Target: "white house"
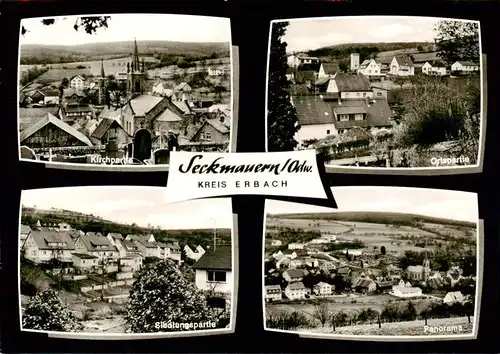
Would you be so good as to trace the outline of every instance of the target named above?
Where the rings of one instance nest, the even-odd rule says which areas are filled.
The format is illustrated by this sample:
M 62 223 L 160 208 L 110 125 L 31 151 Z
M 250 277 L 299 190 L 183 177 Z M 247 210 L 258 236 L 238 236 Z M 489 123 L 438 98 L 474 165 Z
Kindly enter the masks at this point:
M 395 296 L 401 298 L 406 298 L 419 297 L 423 295 L 421 289 L 417 287 L 406 286 L 412 284 L 406 284 L 401 280 L 398 285 L 394 285 L 391 292 L 390 293 Z
M 127 256 L 120 258 L 120 265 L 124 271 L 129 270 L 133 272 L 136 272 L 141 269 L 143 263 L 142 262 L 143 258 L 138 254 L 136 255 Z
M 117 248 L 118 247 L 113 246 L 109 240 L 105 237 L 97 235 L 93 233 L 88 233 L 85 235 L 79 235 L 75 242 L 75 252 L 80 253 L 90 254 L 99 258 L 99 261 L 107 261 L 116 260 L 120 257 L 120 253 Z
M 209 67 L 207 71 L 209 77 L 210 76 L 219 76 L 224 75 L 225 71 L 225 70 L 221 68 L 217 68 Z
M 304 246 L 306 246 L 302 243 L 292 243 L 288 244 L 288 250 L 304 249 Z
M 177 261 L 178 263 L 182 263 L 181 256 L 181 251 L 180 247 L 176 244 L 172 244 L 170 243 L 165 245 L 164 246 L 165 258 Z
M 173 89 L 168 87 L 167 85 L 162 82 L 161 82 L 154 86 L 153 85 L 152 92 L 152 93 L 160 96 L 171 97 L 173 93 Z
M 325 244 L 330 243 L 330 241 L 324 238 L 318 238 L 314 239 L 308 242 L 308 244 Z
M 283 256 L 276 262 L 276 267 L 279 269 L 283 267 L 289 267 L 291 263 L 292 260 L 289 257 Z
M 422 67 L 422 73 L 425 75 L 440 76 L 444 76 L 448 74 L 449 72 L 445 64 L 441 62 L 437 61 L 433 61 L 435 62 L 426 62 Z
M 460 291 L 456 291 L 454 292 L 448 292 L 444 298 L 443 301 L 443 303 L 450 305 L 457 302 L 461 303 L 462 302 L 466 299 Z
M 265 286 L 264 293 L 265 302 L 266 301 L 277 301 L 282 300 L 282 291 L 280 286 L 278 285 L 268 285 L 270 286 Z
M 479 71 L 479 65 L 471 61 L 457 61 L 451 65 L 451 71 L 454 72 L 466 72 L 470 73 L 474 72 Z
M 232 292 L 233 288 L 232 257 L 232 251 L 231 247 L 225 246 L 219 246 L 212 250 L 206 251 L 197 262 L 192 266 L 195 271 L 195 282 L 198 289 L 208 291 L 222 292 L 228 294 Z
M 308 294 L 307 290 L 302 282 L 297 282 L 293 283 L 290 283 L 285 289 L 285 295 L 288 299 L 292 300 L 301 299 L 305 299 L 307 292 Z
M 99 266 L 99 258 L 95 256 L 87 254 L 79 253 L 74 253 L 72 254 L 73 266 L 76 268 L 83 270 L 90 271 L 95 267 Z
M 334 94 L 338 95 L 339 98 L 343 100 L 358 100 L 365 99 L 373 97 L 373 92 L 371 88 L 369 79 L 363 74 L 352 75 L 341 73 L 337 73 L 329 82 L 326 91 L 327 93 Z
M 271 242 L 271 246 L 275 246 L 278 247 L 282 245 L 282 241 L 278 240 L 272 240 Z
M 332 293 L 332 285 L 329 284 L 324 282 L 320 282 L 313 286 L 313 293 L 318 296 L 324 296 L 331 295 Z
M 70 88 L 72 88 L 76 90 L 81 89 L 83 89 L 85 84 L 85 78 L 84 78 L 81 76 L 77 75 L 70 80 Z
M 196 251 L 193 251 L 192 248 L 187 245 L 185 245 L 184 248 L 185 253 L 187 257 L 188 258 L 193 260 L 198 261 L 205 252 L 205 251 L 201 245 L 197 246 Z
M 71 237 L 66 233 L 51 231 L 47 231 L 31 231 L 27 237 L 24 244 L 24 254 L 26 258 L 36 263 L 45 263 L 50 261 L 53 259 L 63 262 L 72 262 L 72 253 L 75 252 L 75 245 Z
M 121 247 L 122 246 L 120 242 L 118 242 L 124 239 L 122 235 L 119 233 L 108 233 L 108 234 L 106 237 L 112 245 L 118 248 L 118 243 Z
M 318 73 L 318 79 L 327 78 L 333 78 L 337 72 L 338 73 L 340 71 L 339 64 L 335 62 L 333 63 L 322 63 L 320 66 Z
M 164 258 L 162 257 L 161 256 L 161 250 L 159 246 L 156 242 L 148 242 L 141 240 L 139 241 L 135 241 L 135 245 L 136 244 L 138 249 L 143 257 L 149 257 Z
M 44 90 L 44 102 L 42 102 L 46 105 L 55 105 L 59 104 L 59 91 L 55 89 L 50 89 L 48 90 Z
M 71 224 L 70 226 L 69 224 L 65 222 L 62 222 L 58 224 L 59 230 L 59 231 L 68 232 L 72 230 Z
M 304 53 L 299 53 L 295 55 L 289 55 L 287 58 L 287 64 L 291 67 L 297 67 L 301 65 L 308 64 L 315 64 L 319 63 L 319 58 L 316 57 L 312 57 Z
M 414 69 L 414 65 L 410 57 L 406 55 L 402 55 L 400 56 L 394 56 L 392 60 L 390 65 L 390 69 L 389 73 L 396 76 L 412 76 L 415 74 Z
M 360 66 L 359 65 L 358 73 L 362 74 L 368 77 L 373 76 L 380 76 L 381 74 L 381 64 L 377 63 L 375 59 L 367 59 L 362 62 Z

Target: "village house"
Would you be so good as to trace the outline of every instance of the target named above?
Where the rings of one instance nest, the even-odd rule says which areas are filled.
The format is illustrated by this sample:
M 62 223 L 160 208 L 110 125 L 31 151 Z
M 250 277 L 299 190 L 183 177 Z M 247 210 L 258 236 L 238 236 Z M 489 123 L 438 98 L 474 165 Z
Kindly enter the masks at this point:
M 138 235 L 130 234 L 126 236 L 125 240 L 128 241 L 141 241 L 152 243 L 156 242 L 156 240 L 153 234 L 147 235 Z
M 287 250 L 282 251 L 282 255 L 287 257 L 291 259 L 294 259 L 298 257 L 298 252 L 297 252 L 294 250 L 287 249 Z
M 89 272 L 94 271 L 95 267 L 99 267 L 99 258 L 96 256 L 88 254 L 82 253 L 72 253 L 72 257 L 73 267 L 80 270 L 80 271 Z
M 327 79 L 332 78 L 339 72 L 340 72 L 339 64 L 336 62 L 333 62 L 329 63 L 321 63 L 318 73 L 318 74 L 317 78 L 320 79 L 329 78 Z
M 75 250 L 75 245 L 68 233 L 49 231 L 40 231 L 31 231 L 26 239 L 24 246 L 24 254 L 26 258 L 36 263 L 46 263 L 52 260 L 56 260 L 60 262 L 71 263 L 72 261 L 72 254 Z
M 134 255 L 133 255 L 122 257 L 121 257 L 119 261 L 120 267 L 122 272 L 129 272 L 127 271 L 135 272 L 139 271 L 142 267 L 143 262 L 143 258 L 138 254 Z
M 401 298 L 407 298 L 418 297 L 422 296 L 422 291 L 420 288 L 416 287 L 412 287 L 410 283 L 405 283 L 401 280 L 398 285 L 394 285 L 391 292 L 390 293 L 395 296 Z
M 279 257 L 276 263 L 276 267 L 279 269 L 283 268 L 287 268 L 291 265 L 292 259 L 286 256 Z
M 190 97 L 192 91 L 192 87 L 187 83 L 183 82 L 179 84 L 174 88 L 172 97 L 172 101 L 188 101 Z
M 136 241 L 131 241 L 115 239 L 115 245 L 119 252 L 120 256 L 120 258 L 125 257 L 140 255 L 141 255 L 141 253 L 138 248 L 135 242 Z
M 99 262 L 107 262 L 111 263 L 115 260 L 119 258 L 119 252 L 117 248 L 111 244 L 111 242 L 105 237 L 92 233 L 87 233 L 86 235 L 82 235 L 77 238 L 75 242 L 75 251 L 78 253 L 83 253 L 93 255 L 99 258 Z
M 269 286 L 265 286 L 264 294 L 264 298 L 266 302 L 273 301 L 278 301 L 282 300 L 282 290 L 280 286 L 278 285 L 267 285 Z
M 312 64 L 319 63 L 319 58 L 315 57 L 312 57 L 304 53 L 299 53 L 295 55 L 289 55 L 287 58 L 287 64 L 291 67 L 297 67 L 301 65 L 308 64 Z
M 412 281 L 427 281 L 431 273 L 430 262 L 426 257 L 423 262 L 423 265 L 412 266 L 408 266 L 407 270 L 406 270 L 408 278 Z
M 297 269 L 289 269 L 282 273 L 282 275 L 283 279 L 290 283 L 293 282 L 301 282 L 306 274 L 305 271 Z
M 94 145 L 105 145 L 112 141 L 117 143 L 117 145 L 121 145 L 126 144 L 132 142 L 132 138 L 121 125 L 117 120 L 110 119 L 106 118 L 102 118 L 95 129 L 90 136 L 90 140 L 92 141 Z
M 288 244 L 288 250 L 304 249 L 305 245 L 306 244 L 300 243 L 292 243 Z
M 291 260 L 288 266 L 290 268 L 298 268 L 304 265 L 304 263 L 303 259 L 296 258 L 296 259 Z
M 479 65 L 471 61 L 455 61 L 451 66 L 451 71 L 453 72 L 466 73 L 471 73 L 478 72 L 480 69 Z
M 196 273 L 195 276 L 195 281 L 197 288 L 201 290 L 212 291 L 227 293 L 231 293 L 233 286 L 232 263 L 232 249 L 228 246 L 219 246 L 214 250 L 207 250 L 193 266 Z
M 356 292 L 363 293 L 371 293 L 376 291 L 377 289 L 377 285 L 375 281 L 363 273 L 361 275 L 353 280 L 351 288 L 352 287 Z
M 460 291 L 456 291 L 454 292 L 448 292 L 443 299 L 443 303 L 448 304 L 446 305 L 451 305 L 455 303 L 460 303 L 464 302 L 465 298 L 461 292 Z
M 123 128 L 130 137 L 135 133 L 134 126 L 135 128 L 134 121 L 134 113 L 131 106 L 130 102 L 128 102 L 120 107 L 108 106 L 103 109 L 99 115 L 99 119 L 109 119 L 118 121 Z
M 141 239 L 139 240 L 134 241 L 138 249 L 143 257 L 148 258 L 153 257 L 163 259 L 165 258 L 161 256 L 161 252 L 160 248 L 156 242 L 148 242 Z
M 285 289 L 285 295 L 288 299 L 293 300 L 304 299 L 306 298 L 307 290 L 303 283 L 301 282 L 295 282 L 287 285 Z
M 224 68 L 220 67 L 209 67 L 207 71 L 208 76 L 221 76 L 225 74 L 225 72 Z
M 119 233 L 110 233 L 112 232 L 108 233 L 106 237 L 112 245 L 116 247 L 119 242 L 117 241 L 125 239 L 121 236 L 123 235 Z
M 85 84 L 86 79 L 81 76 L 78 75 L 74 77 L 69 81 L 69 85 L 72 89 L 79 90 L 83 89 L 85 85 Z
M 431 62 L 425 62 L 421 69 L 423 74 L 425 75 L 434 76 L 445 76 L 449 74 L 450 72 L 447 66 L 443 62 L 439 61 L 435 61 Z
M 313 286 L 313 293 L 318 296 L 327 296 L 332 294 L 332 292 L 333 286 L 327 283 L 323 282 L 320 282 Z
M 390 74 L 396 76 L 411 76 L 415 75 L 415 70 L 414 65 L 411 58 L 407 55 L 398 55 L 393 57 L 390 66 Z
M 377 76 L 381 76 L 381 65 L 374 59 L 367 59 L 363 61 L 359 67 L 358 72 L 360 74 L 362 74 L 368 77 Z
M 271 242 L 271 246 L 276 247 L 278 247 L 282 245 L 282 241 L 278 240 L 272 240 Z
M 93 146 L 93 145 L 89 138 L 77 130 L 67 124 L 50 113 L 47 113 L 45 117 L 34 122 L 30 125 L 20 132 L 20 145 L 24 145 L 31 148 L 44 148 L 57 147 L 80 146 Z
M 152 93 L 156 95 L 167 97 L 171 97 L 173 93 L 173 86 L 165 82 L 160 82 L 153 86 Z
M 59 90 L 55 89 L 46 89 L 44 90 L 43 91 L 44 96 L 43 100 L 44 99 L 43 103 L 46 105 L 58 105 L 59 103 Z
M 174 260 L 180 263 L 182 262 L 181 255 L 181 250 L 179 246 L 175 244 L 169 243 L 168 244 L 158 243 L 162 245 L 165 253 L 165 258 Z

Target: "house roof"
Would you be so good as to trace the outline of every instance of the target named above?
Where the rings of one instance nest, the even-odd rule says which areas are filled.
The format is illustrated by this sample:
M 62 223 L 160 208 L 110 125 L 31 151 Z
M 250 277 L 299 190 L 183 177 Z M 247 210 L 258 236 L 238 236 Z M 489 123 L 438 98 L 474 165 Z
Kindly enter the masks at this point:
M 87 235 L 81 235 L 79 238 L 81 239 L 85 246 L 88 251 L 98 250 L 101 251 L 116 251 L 116 249 L 110 242 L 106 237 L 100 236 L 96 236 L 96 235 L 92 233 L 88 233 Z M 100 247 L 103 246 L 105 247 Z
M 462 65 L 463 66 L 477 66 L 479 65 L 471 61 L 458 61 L 455 63 L 458 63 Z
M 360 277 L 354 282 L 353 287 L 364 287 L 362 288 L 368 287 L 374 283 L 374 282 L 371 278 L 365 277 Z
M 118 107 L 113 107 L 107 108 L 109 107 L 104 107 L 104 109 L 100 112 L 99 117 L 100 118 L 105 118 L 117 120 L 121 119 L 122 108 Z
M 305 275 L 303 271 L 298 269 L 288 269 L 288 270 L 284 272 L 287 273 L 290 278 L 299 278 L 304 276 Z
M 227 134 L 230 132 L 230 128 L 224 123 L 222 122 L 218 119 L 209 119 L 205 121 L 207 122 L 206 123 L 210 125 L 215 129 L 221 133 L 223 134 Z
M 118 233 L 109 233 L 108 236 L 113 237 L 111 238 L 116 239 L 123 240 L 123 238 L 122 234 Z
M 64 109 L 65 113 L 75 113 L 88 112 L 92 112 L 94 111 L 92 107 L 89 105 L 84 105 L 78 104 L 80 105 L 67 105 Z
M 269 285 L 265 286 L 265 289 L 268 290 L 280 290 L 281 292 L 281 288 L 280 285 Z
M 325 282 L 320 282 L 314 285 L 320 287 L 325 286 L 331 286 L 331 285 Z
M 77 257 L 81 259 L 96 259 L 99 257 L 92 255 L 80 253 L 72 253 L 72 255 Z
M 322 63 L 321 66 L 322 66 L 325 73 L 325 74 L 329 75 L 333 75 L 338 72 L 340 71 L 339 65 L 337 62 L 334 62 L 330 63 Z
M 333 122 L 334 118 L 329 104 L 322 99 L 316 95 L 310 95 L 308 96 L 292 96 L 292 102 L 296 110 L 298 118 L 299 124 L 303 125 L 328 124 Z
M 22 234 L 26 234 L 32 231 L 30 226 L 22 224 L 21 225 L 20 231 Z
M 114 128 L 119 128 L 123 129 L 119 123 L 115 120 L 113 119 L 103 118 L 99 123 L 95 130 L 92 132 L 91 136 L 92 138 L 101 139 L 109 129 Z
M 364 91 L 371 91 L 369 79 L 365 76 L 361 74 L 351 75 L 339 72 L 338 72 L 334 78 L 336 84 L 339 92 L 348 92 L 357 91 L 355 92 Z
M 51 88 L 48 88 L 41 90 L 44 95 L 44 96 L 49 97 L 58 97 L 59 95 L 59 91 L 60 90 Z
M 193 269 L 207 269 L 232 270 L 232 251 L 231 247 L 225 246 L 219 246 L 214 250 L 209 250 L 204 253 L 197 262 L 193 265 Z
M 156 116 L 155 121 L 164 122 L 176 122 L 183 121 L 183 119 L 175 112 L 168 108 L 167 107 L 157 118 Z
M 64 89 L 63 94 L 64 97 L 69 97 L 75 95 L 79 96 L 80 97 L 85 97 L 86 95 L 80 90 L 72 88 L 66 88 L 68 89 Z
M 317 79 L 314 84 L 314 85 L 318 86 L 322 86 L 327 84 L 328 82 L 329 84 L 330 78 L 331 77 L 323 77 L 318 79 Z
M 356 105 L 350 106 L 342 105 L 340 106 L 334 107 L 333 110 L 336 115 L 349 114 L 366 114 L 367 112 L 366 108 L 362 105 Z
M 173 101 L 172 104 L 176 106 L 179 109 L 185 114 L 187 114 L 191 112 L 191 110 L 188 104 L 184 101 Z
M 155 242 L 148 242 L 144 240 L 139 240 L 136 242 L 138 242 L 147 248 L 157 248 L 159 247 L 157 243 Z
M 31 231 L 30 237 L 32 237 L 34 241 L 38 248 L 46 250 L 51 249 L 57 249 L 74 250 L 74 244 L 72 239 L 68 233 L 52 231 L 42 230 Z M 53 246 L 49 246 L 49 243 L 63 243 L 64 245 Z
M 463 299 L 463 295 L 460 291 L 456 291 L 454 292 L 448 292 L 445 297 L 445 298 L 447 297 L 451 299 L 451 301 L 458 301 Z
M 414 65 L 410 56 L 406 55 L 397 55 L 399 56 L 395 56 L 396 62 L 401 66 L 406 66 L 413 67 Z
M 397 290 L 402 293 L 407 293 L 405 294 L 412 293 L 416 293 L 421 292 L 421 289 L 418 287 L 400 287 L 398 286 Z
M 130 104 L 136 116 L 144 116 L 156 106 L 166 98 L 156 96 L 148 95 L 140 95 L 130 100 Z
M 175 92 L 184 91 L 188 92 L 191 91 L 191 88 L 189 84 L 184 82 L 176 86 L 174 89 Z
M 21 143 L 35 133 L 47 125 L 50 124 L 54 125 L 60 129 L 71 135 L 89 147 L 93 145 L 89 138 L 83 134 L 54 116 L 50 113 L 47 113 L 46 117 L 35 122 L 29 126 L 24 129 L 20 134 L 20 141 Z
M 293 282 L 295 283 L 290 283 L 286 288 L 286 290 L 301 290 L 306 288 L 302 282 Z

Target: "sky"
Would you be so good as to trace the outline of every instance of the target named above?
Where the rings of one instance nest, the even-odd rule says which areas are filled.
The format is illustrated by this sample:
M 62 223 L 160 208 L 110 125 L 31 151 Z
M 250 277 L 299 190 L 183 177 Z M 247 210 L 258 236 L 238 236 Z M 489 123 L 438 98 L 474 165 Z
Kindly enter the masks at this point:
M 435 34 L 434 29 L 440 18 L 392 16 L 366 16 L 364 17 L 346 17 L 291 20 L 283 39 L 288 44 L 287 52 L 317 49 L 326 46 L 351 43 L 386 42 L 411 42 L 418 41 L 433 42 Z
M 22 192 L 21 202 L 23 206 L 35 207 L 42 209 L 48 209 L 52 208 L 69 210 L 96 215 L 108 220 L 129 224 L 135 223 L 139 226 L 146 227 L 150 224 L 166 229 L 231 228 L 233 223 L 231 200 L 228 198 L 204 199 L 189 201 L 167 205 L 164 202 L 165 187 L 107 186 L 103 187 L 70 187 L 26 190 Z
M 266 201 L 266 213 L 274 214 L 297 213 L 310 213 L 344 211 L 382 211 L 408 213 L 455 220 L 474 222 L 478 222 L 478 207 L 477 194 L 466 192 L 447 190 L 400 187 L 388 187 L 369 186 L 365 187 L 332 187 L 332 192 L 339 209 L 332 209 L 302 204 L 270 200 Z
M 138 41 L 153 40 L 163 40 L 185 42 L 230 42 L 231 34 L 230 19 L 204 16 L 161 14 L 111 14 L 108 23 L 108 28 L 99 28 L 95 34 L 88 34 L 82 29 L 75 31 L 73 27 L 78 16 L 55 17 L 56 22 L 50 26 L 46 26 L 41 23 L 42 18 L 31 18 L 22 20 L 21 25 L 25 27 L 29 32 L 19 38 L 21 44 L 70 45 L 105 42 L 128 41 L 135 37 Z

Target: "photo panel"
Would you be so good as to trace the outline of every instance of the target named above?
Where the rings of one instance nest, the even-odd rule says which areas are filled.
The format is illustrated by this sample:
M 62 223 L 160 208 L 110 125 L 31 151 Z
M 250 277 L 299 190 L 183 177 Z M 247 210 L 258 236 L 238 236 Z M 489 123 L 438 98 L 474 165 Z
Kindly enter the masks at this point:
M 234 76 L 238 56 L 236 47 L 232 45 L 230 18 L 202 16 L 197 15 L 118 13 L 99 15 L 76 15 L 39 18 L 25 18 L 21 19 L 19 39 L 18 106 L 19 158 L 23 161 L 43 163 L 49 167 L 95 170 L 167 170 L 171 151 L 229 152 L 235 149 L 234 131 L 236 126 L 234 101 L 235 89 L 238 79 Z
M 479 220 L 477 193 L 450 190 L 398 187 L 350 187 L 331 188 L 338 202 L 338 210 L 304 204 L 267 200 L 265 208 L 264 233 L 263 291 L 264 325 L 266 331 L 289 333 L 309 338 L 378 341 L 422 341 L 476 339 L 478 331 L 482 285 L 484 242 L 483 220 Z
M 471 20 L 413 16 L 365 16 L 297 18 L 271 21 L 269 39 L 266 98 L 266 150 L 270 152 L 314 149 L 324 159 L 327 172 L 339 173 L 436 175 L 435 174 L 481 173 L 486 127 L 486 56 L 482 50 L 480 22 Z
M 18 260 L 20 331 L 25 332 L 45 333 L 51 337 L 77 339 L 153 339 L 157 338 L 203 336 L 233 333 L 235 328 L 237 276 L 237 243 L 236 218 L 232 212 L 231 200 L 227 198 L 198 200 L 169 205 L 164 205 L 161 187 L 113 186 L 69 187 L 23 190 L 21 200 Z

